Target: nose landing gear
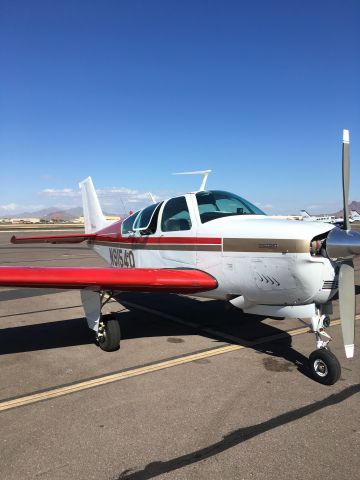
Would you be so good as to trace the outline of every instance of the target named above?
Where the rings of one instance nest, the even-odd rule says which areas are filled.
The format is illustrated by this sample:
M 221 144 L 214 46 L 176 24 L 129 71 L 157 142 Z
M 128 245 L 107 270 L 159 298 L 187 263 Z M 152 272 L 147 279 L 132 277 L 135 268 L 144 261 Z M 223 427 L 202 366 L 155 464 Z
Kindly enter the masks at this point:
M 330 351 L 326 348 L 320 348 L 311 353 L 309 358 L 311 373 L 314 379 L 320 383 L 327 385 L 332 385 L 336 383 L 339 379 L 341 375 L 341 367 L 339 362 L 336 356 Z
M 316 338 L 317 350 L 311 353 L 309 359 L 311 374 L 316 381 L 325 385 L 333 385 L 338 381 L 341 375 L 341 366 L 337 358 L 329 349 L 328 345 L 331 340 L 331 336 L 324 330 L 330 325 L 330 321 L 329 317 L 319 312 L 316 316 L 312 317 L 311 322 L 312 331 L 315 333 Z

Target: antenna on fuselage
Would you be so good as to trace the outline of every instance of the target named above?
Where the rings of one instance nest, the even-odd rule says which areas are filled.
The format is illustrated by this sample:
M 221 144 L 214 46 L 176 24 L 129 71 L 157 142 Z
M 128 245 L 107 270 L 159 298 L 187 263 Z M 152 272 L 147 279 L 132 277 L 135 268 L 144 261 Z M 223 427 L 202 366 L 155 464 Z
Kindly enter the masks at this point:
M 204 191 L 205 189 L 206 184 L 208 176 L 211 172 L 213 170 L 204 170 L 200 171 L 182 172 L 173 173 L 173 175 L 186 175 L 199 174 L 203 175 L 203 178 L 200 186 L 199 191 Z

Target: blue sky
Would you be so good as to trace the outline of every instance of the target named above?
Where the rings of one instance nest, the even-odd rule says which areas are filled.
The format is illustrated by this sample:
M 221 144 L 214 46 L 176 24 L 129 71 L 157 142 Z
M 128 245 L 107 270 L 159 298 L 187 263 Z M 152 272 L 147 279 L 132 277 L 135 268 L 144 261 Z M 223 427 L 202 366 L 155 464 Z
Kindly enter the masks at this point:
M 335 211 L 341 206 L 341 137 L 343 128 L 350 128 L 352 168 L 350 199 L 360 200 L 360 28 L 360 2 L 356 0 L 269 1 L 191 0 L 73 1 L 0 0 L 0 157 L 2 172 L 0 179 L 0 215 L 47 206 L 75 206 L 81 204 L 77 192 L 78 181 L 91 174 L 107 211 L 121 210 L 121 198 L 143 201 L 149 189 L 160 197 L 197 188 L 201 178 L 170 175 L 177 171 L 213 169 L 207 186 L 237 193 L 260 205 L 269 213 L 297 213 L 302 207 L 314 212 Z

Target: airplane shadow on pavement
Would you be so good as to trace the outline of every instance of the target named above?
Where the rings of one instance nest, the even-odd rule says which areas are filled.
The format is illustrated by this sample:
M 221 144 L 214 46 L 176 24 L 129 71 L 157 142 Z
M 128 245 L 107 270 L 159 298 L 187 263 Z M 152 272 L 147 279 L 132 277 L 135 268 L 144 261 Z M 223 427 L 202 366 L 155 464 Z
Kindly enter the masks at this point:
M 121 329 L 122 341 L 139 338 L 154 337 L 165 337 L 167 342 L 180 343 L 186 341 L 186 336 L 197 334 L 211 339 L 216 343 L 232 343 L 248 347 L 256 351 L 267 355 L 263 360 L 264 368 L 271 371 L 290 371 L 296 368 L 305 376 L 309 376 L 308 361 L 306 357 L 292 347 L 292 337 L 281 329 L 263 322 L 265 317 L 245 314 L 221 300 L 201 301 L 195 298 L 168 294 L 127 294 L 123 293 L 118 296 L 119 302 L 123 301 L 128 309 L 117 315 Z M 61 348 L 80 345 L 94 344 L 94 334 L 88 329 L 85 318 L 72 319 L 4 328 L 0 330 L 0 355 L 39 350 Z M 149 308 L 158 309 L 170 315 L 175 315 L 186 322 L 196 323 L 196 328 L 174 322 L 152 314 L 144 313 L 135 307 L 127 306 L 126 301 Z M 114 303 L 114 311 L 119 310 Z M 262 341 L 255 343 L 260 339 L 267 339 Z M 275 339 L 279 334 L 281 338 Z
M 185 467 L 212 457 L 239 445 L 255 437 L 277 428 L 291 423 L 327 408 L 345 401 L 355 395 L 360 393 L 360 384 L 354 384 L 341 391 L 328 396 L 323 399 L 284 413 L 264 421 L 260 423 L 240 428 L 231 432 L 212 444 L 186 454 L 163 461 L 158 460 L 148 464 L 141 470 L 137 470 L 129 468 L 125 470 L 119 475 L 118 480 L 149 480 L 156 477 L 170 473 Z
M 119 302 L 124 301 L 124 305 L 132 311 L 136 312 L 136 308 L 128 307 L 127 301 L 151 308 L 160 310 L 166 314 L 173 315 L 197 325 L 197 328 L 183 327 L 184 331 L 183 335 L 192 335 L 197 334 L 211 338 L 215 341 L 236 344 L 250 348 L 260 353 L 266 353 L 269 357 L 264 357 L 263 364 L 266 369 L 272 371 L 288 371 L 296 368 L 305 375 L 309 377 L 308 364 L 308 358 L 292 348 L 292 337 L 288 334 L 275 326 L 263 323 L 266 317 L 254 315 L 246 315 L 240 310 L 225 302 L 217 300 L 205 301 L 200 301 L 196 299 L 177 295 L 149 294 L 128 294 L 122 293 L 118 298 Z M 160 331 L 152 331 L 151 336 L 164 335 L 164 327 L 167 335 L 181 335 L 181 325 L 171 321 L 157 318 L 159 325 Z M 139 334 L 136 323 L 127 324 L 128 316 L 121 322 L 123 338 L 133 338 Z M 272 337 L 278 336 L 282 334 L 281 338 L 276 340 Z M 174 331 L 167 330 L 173 324 Z M 153 329 L 153 325 L 147 327 Z M 260 343 L 255 343 L 260 339 Z
M 91 331 L 87 327 L 85 318 L 74 318 L 76 319 L 35 324 L 4 328 L 0 330 L 0 355 L 10 354 L 48 349 L 60 348 L 94 343 L 94 337 Z

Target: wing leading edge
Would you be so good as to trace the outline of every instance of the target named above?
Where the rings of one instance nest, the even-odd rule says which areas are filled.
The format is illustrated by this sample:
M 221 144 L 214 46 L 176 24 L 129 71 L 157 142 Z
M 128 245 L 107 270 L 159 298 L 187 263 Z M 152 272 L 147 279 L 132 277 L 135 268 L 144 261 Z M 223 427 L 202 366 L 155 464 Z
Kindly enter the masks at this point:
M 11 243 L 15 244 L 32 243 L 50 243 L 54 244 L 59 243 L 80 243 L 84 241 L 94 239 L 96 234 L 69 234 L 67 235 L 59 235 L 37 236 L 21 237 L 11 236 Z
M 217 288 L 217 281 L 210 275 L 202 271 L 194 269 L 147 269 L 141 268 L 127 269 L 76 267 L 14 267 L 0 266 L 0 286 L 40 288 L 81 289 L 86 289 L 96 291 L 104 290 L 117 291 L 161 292 L 176 293 L 193 293 L 211 290 Z

